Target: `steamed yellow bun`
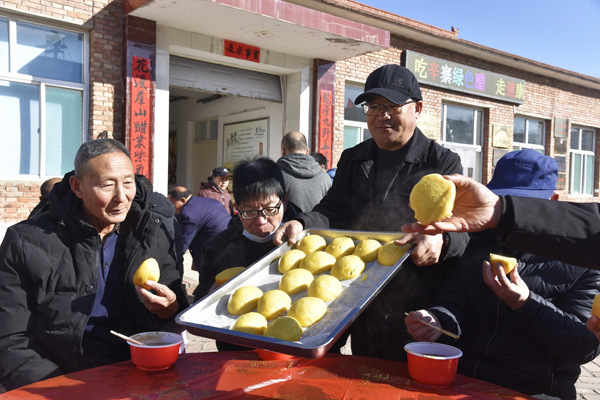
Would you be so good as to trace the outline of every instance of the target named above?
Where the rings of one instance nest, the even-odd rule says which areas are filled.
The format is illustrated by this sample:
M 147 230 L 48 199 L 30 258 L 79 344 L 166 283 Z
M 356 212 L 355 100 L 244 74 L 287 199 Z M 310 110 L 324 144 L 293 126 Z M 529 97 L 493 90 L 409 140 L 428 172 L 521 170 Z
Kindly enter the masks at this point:
M 395 264 L 406 252 L 412 244 L 408 243 L 402 246 L 398 246 L 391 242 L 386 244 L 379 250 L 377 258 L 378 263 L 385 266 L 391 266 Z
M 337 259 L 344 256 L 352 254 L 355 248 L 354 241 L 349 237 L 339 237 L 334 239 L 327 247 L 325 251 L 333 255 Z
M 230 297 L 227 304 L 227 309 L 230 314 L 239 315 L 247 313 L 255 309 L 263 293 L 259 288 L 252 286 L 246 286 L 236 289 Z
M 497 263 L 500 263 L 506 275 L 508 275 L 514 268 L 518 262 L 516 258 L 509 257 L 490 253 L 489 261 L 492 266 L 492 271 L 495 276 L 496 274 L 496 267 Z
M 303 259 L 300 265 L 300 268 L 306 269 L 314 275 L 320 274 L 324 272 L 329 271 L 333 266 L 336 261 L 335 257 L 328 253 L 324 251 L 319 250 L 309 254 Z
M 443 220 L 451 216 L 456 193 L 456 188 L 453 182 L 445 179 L 439 174 L 435 173 L 433 174 L 425 175 L 413 188 L 409 196 L 410 206 L 415 212 L 415 219 L 424 225 Z
M 219 285 L 220 285 L 226 282 L 240 273 L 245 270 L 245 267 L 234 267 L 223 270 L 215 276 L 215 282 Z
M 271 320 L 285 314 L 291 306 L 291 299 L 289 295 L 283 291 L 278 289 L 274 289 L 266 292 L 262 295 L 257 304 L 257 312 L 265 316 L 266 320 Z
M 359 256 L 365 263 L 374 261 L 377 259 L 377 255 L 379 250 L 382 246 L 380 242 L 374 239 L 366 239 L 361 241 L 357 244 L 353 254 Z
M 231 329 L 237 331 L 254 334 L 262 335 L 267 326 L 267 320 L 262 314 L 255 312 L 249 312 L 238 317 L 234 323 Z
M 325 250 L 327 243 L 325 239 L 321 236 L 315 234 L 311 234 L 304 237 L 296 244 L 296 249 L 301 250 L 307 255 L 313 252 L 320 250 Z
M 333 300 L 338 297 L 341 293 L 343 288 L 341 283 L 336 277 L 329 275 L 320 275 L 313 280 L 308 289 L 307 293 L 309 297 L 317 297 L 322 299 L 323 301 L 328 302 Z
M 341 281 L 355 278 L 363 272 L 365 268 L 365 263 L 359 256 L 355 255 L 348 255 L 338 259 L 332 268 L 330 272 L 331 276 L 335 277 Z
M 290 270 L 284 274 L 280 281 L 279 285 L 279 289 L 285 292 L 289 295 L 297 294 L 307 289 L 314 278 L 313 274 L 309 271 L 305 269 L 300 268 Z
M 288 316 L 295 318 L 299 322 L 302 327 L 307 327 L 313 324 L 322 318 L 327 311 L 327 306 L 323 300 L 317 297 L 302 297 L 293 303 L 288 312 Z
M 284 274 L 288 271 L 293 269 L 298 268 L 302 260 L 306 255 L 302 250 L 295 249 L 291 249 L 285 253 L 278 261 L 278 271 L 283 274 Z
M 300 339 L 302 335 L 303 331 L 301 326 L 299 322 L 294 318 L 289 316 L 284 316 L 278 318 L 274 320 L 268 325 L 263 334 L 265 336 L 272 337 L 283 340 L 292 341 L 296 341 Z

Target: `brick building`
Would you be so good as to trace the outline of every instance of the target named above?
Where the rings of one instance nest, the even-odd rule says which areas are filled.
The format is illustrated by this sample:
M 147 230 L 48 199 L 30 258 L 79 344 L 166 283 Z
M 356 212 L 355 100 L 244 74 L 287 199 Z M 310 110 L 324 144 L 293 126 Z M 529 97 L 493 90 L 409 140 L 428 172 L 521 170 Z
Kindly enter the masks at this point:
M 277 160 L 282 133 L 296 129 L 308 135 L 312 150 L 325 153 L 334 167 L 343 149 L 368 138 L 364 114 L 352 103 L 372 69 L 387 63 L 400 63 L 411 69 L 420 79 L 425 109 L 418 126 L 425 134 L 461 154 L 466 174 L 487 183 L 499 156 L 512 149 L 529 147 L 554 157 L 560 166 L 560 198 L 575 201 L 598 201 L 600 181 L 599 145 L 600 121 L 600 80 L 462 40 L 457 33 L 424 24 L 349 0 L 280 1 L 204 0 L 30 1 L 0 0 L 0 111 L 5 127 L 0 156 L 0 237 L 5 227 L 26 218 L 39 197 L 39 185 L 47 178 L 71 171 L 73 154 L 82 142 L 102 136 L 119 138 L 131 149 L 136 170 L 151 177 L 157 190 L 164 193 L 171 184 L 185 185 L 194 191 L 216 165 L 232 166 L 242 158 L 261 153 Z

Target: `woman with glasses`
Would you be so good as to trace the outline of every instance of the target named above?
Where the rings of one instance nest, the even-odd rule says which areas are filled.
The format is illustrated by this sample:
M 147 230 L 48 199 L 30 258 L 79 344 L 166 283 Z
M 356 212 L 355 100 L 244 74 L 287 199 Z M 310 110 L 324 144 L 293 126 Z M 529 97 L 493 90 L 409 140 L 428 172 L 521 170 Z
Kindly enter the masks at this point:
M 201 264 L 199 270 L 199 284 L 195 292 L 195 301 L 207 294 L 215 282 L 215 276 L 220 272 L 228 268 L 241 266 L 247 267 L 265 255 L 275 247 L 273 243 L 273 235 L 277 228 L 296 213 L 292 210 L 288 210 L 287 201 L 283 178 L 281 171 L 275 162 L 268 158 L 261 157 L 253 160 L 240 162 L 233 171 L 233 192 L 237 214 L 231 219 L 227 228 L 205 243 L 202 251 Z

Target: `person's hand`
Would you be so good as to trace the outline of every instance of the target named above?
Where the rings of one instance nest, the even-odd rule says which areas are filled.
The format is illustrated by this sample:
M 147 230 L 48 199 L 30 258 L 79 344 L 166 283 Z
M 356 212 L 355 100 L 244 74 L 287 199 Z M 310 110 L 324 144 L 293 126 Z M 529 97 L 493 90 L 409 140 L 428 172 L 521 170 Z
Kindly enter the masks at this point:
M 433 223 L 429 225 L 422 225 L 417 222 L 403 225 L 401 229 L 405 232 L 417 232 L 427 234 L 437 234 L 443 232 L 474 232 L 495 227 L 499 220 L 502 209 L 501 199 L 486 187 L 473 179 L 457 174 L 443 176 L 453 182 L 456 187 L 456 196 L 452 212 L 452 216 L 442 221 Z
M 517 310 L 523 306 L 529 297 L 530 290 L 526 284 L 521 278 L 518 272 L 518 265 L 509 273 L 510 279 L 506 275 L 500 263 L 497 263 L 494 267 L 497 273 L 495 277 L 492 271 L 492 267 L 489 262 L 484 261 L 482 271 L 484 280 L 487 286 L 491 288 L 494 293 L 513 310 Z
M 599 323 L 600 325 L 600 320 L 598 317 L 592 316 L 587 320 L 586 325 L 586 327 L 592 332 L 596 335 L 597 338 L 600 342 L 600 328 Z
M 407 328 L 407 332 L 417 341 L 436 341 L 441 335 L 442 333 L 418 321 L 421 320 L 433 324 L 441 329 L 441 325 L 435 314 L 431 313 L 426 310 L 410 311 L 409 315 L 405 316 L 404 322 Z
M 416 266 L 426 266 L 436 264 L 439 260 L 443 245 L 443 235 L 441 234 L 433 236 L 416 233 L 409 233 L 394 241 L 394 244 L 401 246 L 407 243 L 414 243 L 415 246 L 411 252 L 410 257 Z
M 165 285 L 150 280 L 145 283 L 157 294 L 155 294 L 139 286 L 136 286 L 136 290 L 140 296 L 146 308 L 151 312 L 155 314 L 160 318 L 165 319 L 169 318 L 175 314 L 179 307 L 175 293 L 170 288 Z
M 303 229 L 303 224 L 296 220 L 292 220 L 285 223 L 280 227 L 276 231 L 273 238 L 273 242 L 276 246 L 280 245 L 287 240 L 290 245 L 294 245 L 297 241 L 297 237 Z

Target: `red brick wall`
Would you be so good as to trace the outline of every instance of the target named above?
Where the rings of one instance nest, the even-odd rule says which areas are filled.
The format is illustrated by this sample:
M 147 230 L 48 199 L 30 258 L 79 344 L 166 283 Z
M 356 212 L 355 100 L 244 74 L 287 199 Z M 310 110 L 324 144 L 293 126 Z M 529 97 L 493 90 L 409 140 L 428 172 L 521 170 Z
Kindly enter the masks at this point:
M 333 154 L 334 167 L 339 160 L 343 147 L 344 101 L 344 89 L 346 81 L 357 82 L 364 82 L 370 72 L 382 65 L 390 63 L 400 63 L 402 50 L 410 50 L 486 70 L 526 80 L 526 96 L 523 104 L 514 107 L 508 103 L 424 85 L 421 88 L 424 101 L 424 113 L 435 116 L 437 122 L 437 131 L 441 133 L 442 113 L 442 105 L 444 101 L 465 103 L 484 110 L 484 136 L 482 144 L 483 158 L 482 180 L 487 183 L 492 175 L 493 149 L 491 143 L 491 136 L 494 124 L 513 126 L 515 113 L 546 120 L 546 151 L 548 155 L 554 156 L 554 137 L 549 133 L 554 132 L 554 117 L 568 118 L 571 125 L 595 127 L 597 133 L 596 164 L 595 173 L 597 190 L 600 179 L 600 117 L 600 91 L 554 80 L 527 72 L 455 53 L 450 51 L 397 37 L 391 37 L 391 48 L 377 52 L 344 60 L 337 63 L 336 90 L 334 119 L 335 123 L 335 134 Z M 567 169 L 566 189 L 560 192 L 561 200 L 580 201 L 590 201 L 590 197 L 579 197 L 568 196 L 569 174 Z M 596 193 L 592 201 L 600 201 Z
M 65 23 L 64 28 L 69 29 L 79 25 L 83 31 L 88 31 L 89 45 L 89 72 L 90 76 L 89 95 L 89 128 L 86 138 L 95 138 L 105 130 L 109 137 L 121 138 L 122 133 L 122 105 L 123 99 L 122 76 L 122 29 L 123 7 L 122 0 L 97 0 L 93 1 L 75 0 L 61 0 L 49 2 L 8 0 L 2 0 L 0 4 L 0 11 L 17 15 L 21 13 L 38 15 L 38 21 L 58 24 Z M 26 218 L 33 207 L 37 204 L 39 196 L 39 187 L 45 178 L 33 181 L 0 181 L 0 223 L 12 224 Z

